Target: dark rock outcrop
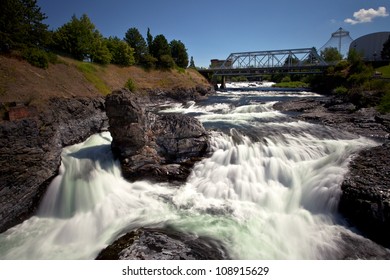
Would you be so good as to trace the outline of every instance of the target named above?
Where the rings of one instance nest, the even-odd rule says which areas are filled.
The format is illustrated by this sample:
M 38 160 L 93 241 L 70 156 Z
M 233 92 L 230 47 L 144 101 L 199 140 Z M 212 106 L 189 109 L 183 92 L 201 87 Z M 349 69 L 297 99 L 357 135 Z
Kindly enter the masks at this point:
M 0 233 L 30 217 L 35 211 L 48 185 L 57 174 L 61 159 L 62 148 L 85 140 L 89 136 L 100 131 L 107 126 L 107 119 L 104 108 L 104 98 L 74 98 L 70 99 L 58 98 L 52 98 L 48 103 L 43 111 L 32 110 L 28 109 L 24 110 L 25 114 L 21 114 L 13 121 L 4 121 L 0 123 Z
M 121 163 L 123 176 L 130 181 L 141 179 L 146 179 L 154 181 L 181 181 L 186 179 L 194 162 L 205 155 L 209 149 L 209 138 L 206 131 L 198 120 L 188 116 L 177 114 L 160 114 L 153 113 L 153 105 L 147 97 L 141 97 L 126 90 L 118 90 L 106 97 L 106 109 L 109 120 L 109 130 L 113 138 L 112 145 L 113 152 L 119 159 Z
M 312 98 L 305 98 L 284 102 L 280 102 L 274 105 L 274 109 L 285 112 L 299 112 L 295 117 L 301 120 L 319 123 L 362 136 L 380 138 L 390 138 L 390 114 L 382 115 L 373 108 L 358 108 L 353 104 L 342 99 L 331 96 L 330 97 Z
M 182 102 L 186 101 L 195 100 L 200 100 L 205 98 L 209 95 L 216 93 L 212 86 L 197 86 L 192 88 L 184 88 L 178 87 L 167 90 L 153 89 L 146 92 L 150 100 L 154 102 L 158 102 L 160 101 L 165 102 L 170 99 L 170 100 Z
M 216 260 L 229 259 L 225 249 L 219 243 L 212 239 L 179 232 L 169 229 L 150 229 L 142 228 L 126 234 L 100 252 L 96 259 L 99 260 Z
M 347 230 L 345 230 L 340 232 L 340 235 L 338 244 L 338 252 L 334 255 L 328 259 L 353 260 L 359 259 L 362 260 L 390 260 L 390 250 L 362 236 Z
M 340 211 L 347 219 L 367 236 L 373 240 L 390 248 L 390 164 L 390 140 L 385 143 L 386 144 L 363 151 L 350 163 L 349 172 L 341 185 L 342 193 L 339 206 Z

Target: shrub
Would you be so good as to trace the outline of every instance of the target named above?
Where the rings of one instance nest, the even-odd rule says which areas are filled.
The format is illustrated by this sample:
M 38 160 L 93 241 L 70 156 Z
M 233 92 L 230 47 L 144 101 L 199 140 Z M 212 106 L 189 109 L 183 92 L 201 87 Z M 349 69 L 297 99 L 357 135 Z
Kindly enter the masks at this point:
M 145 69 L 151 69 L 155 68 L 156 64 L 158 60 L 156 58 L 149 54 L 147 54 L 142 57 L 141 64 Z
M 286 76 L 282 78 L 281 82 L 284 83 L 288 83 L 292 81 L 290 76 Z
M 23 58 L 27 60 L 30 64 L 36 67 L 47 69 L 49 65 L 49 57 L 46 51 L 40 49 L 34 48 L 28 48 L 24 50 L 23 49 L 22 54 Z
M 133 92 L 134 91 L 135 91 L 137 87 L 136 88 L 136 83 L 130 78 L 129 78 L 126 83 L 125 85 L 125 89 L 126 88 Z
M 389 91 L 385 93 L 385 94 L 382 98 L 378 107 L 378 111 L 382 113 L 390 113 L 390 91 Z
M 336 88 L 333 91 L 334 94 L 340 95 L 344 95 L 348 93 L 348 89 L 343 86 L 340 86 Z
M 158 62 L 159 67 L 162 69 L 171 69 L 175 67 L 175 63 L 172 57 L 173 56 L 167 55 L 162 55 L 160 58 L 160 60 Z

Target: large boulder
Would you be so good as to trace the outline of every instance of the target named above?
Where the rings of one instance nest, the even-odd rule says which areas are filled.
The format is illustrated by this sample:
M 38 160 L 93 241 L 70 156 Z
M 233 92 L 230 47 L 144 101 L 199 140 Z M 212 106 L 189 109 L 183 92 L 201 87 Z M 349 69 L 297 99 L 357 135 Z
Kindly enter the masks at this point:
M 113 138 L 112 147 L 114 155 L 118 157 L 121 163 L 123 176 L 130 181 L 145 179 L 156 181 L 182 181 L 186 179 L 194 162 L 203 157 L 209 150 L 209 136 L 200 122 L 193 117 L 177 114 L 158 114 L 153 112 L 153 105 L 147 97 L 138 95 L 124 89 L 115 91 L 106 98 L 106 109 L 109 120 L 109 130 Z
M 217 260 L 228 259 L 228 256 L 223 246 L 213 239 L 180 232 L 170 229 L 153 229 L 141 228 L 126 234 L 118 239 L 111 245 L 102 250 L 96 258 L 98 260 Z
M 341 185 L 342 193 L 339 206 L 340 211 L 347 219 L 367 236 L 375 241 L 384 245 L 390 248 L 390 164 L 390 140 L 384 144 L 361 152 L 351 163 L 349 168 L 349 172 Z
M 10 120 L 0 122 L 0 233 L 30 217 L 35 212 L 44 193 L 51 181 L 57 174 L 61 159 L 61 153 L 64 146 L 71 145 L 83 141 L 92 134 L 97 133 L 107 127 L 107 119 L 104 108 L 104 99 L 100 98 L 52 98 L 41 111 L 27 107 L 9 108 Z

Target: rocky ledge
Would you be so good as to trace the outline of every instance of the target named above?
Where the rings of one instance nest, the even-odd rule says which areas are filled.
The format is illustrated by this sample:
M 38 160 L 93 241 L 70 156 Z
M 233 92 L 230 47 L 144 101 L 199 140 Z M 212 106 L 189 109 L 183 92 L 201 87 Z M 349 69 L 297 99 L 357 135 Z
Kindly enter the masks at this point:
M 33 215 L 48 185 L 57 174 L 61 159 L 62 148 L 83 141 L 92 134 L 102 131 L 107 125 L 107 118 L 105 112 L 103 98 L 53 98 L 46 104 L 44 109 L 40 111 L 28 106 L 18 106 L 9 108 L 9 120 L 0 122 L 0 233 Z
M 373 108 L 358 108 L 353 104 L 340 98 L 336 98 L 331 96 L 332 97 L 310 98 L 305 98 L 276 103 L 274 106 L 275 109 L 283 112 L 295 112 L 299 113 L 293 117 L 306 121 L 318 123 L 337 128 L 344 131 L 363 136 L 384 139 L 390 138 L 390 114 L 385 115 L 381 114 Z
M 390 114 L 381 114 L 373 108 L 358 108 L 353 104 L 338 98 L 330 97 L 301 99 L 275 104 L 275 109 L 283 111 L 298 112 L 294 117 L 302 120 L 315 122 L 334 127 L 346 132 L 377 139 L 385 144 L 362 151 L 351 161 L 348 172 L 341 186 L 342 194 L 340 199 L 339 210 L 347 220 L 367 237 L 385 246 L 390 247 L 390 166 Z
M 340 212 L 354 225 L 366 235 L 373 240 L 390 248 L 390 164 L 390 141 L 387 141 L 385 144 L 360 152 L 358 156 L 354 158 L 349 167 L 349 172 L 341 185 L 342 193 L 339 206 Z
M 109 130 L 113 138 L 112 149 L 115 156 L 119 158 L 121 164 L 123 177 L 131 181 L 143 179 L 160 182 L 169 181 L 182 181 L 186 179 L 194 163 L 209 152 L 209 136 L 200 122 L 195 118 L 179 114 L 159 114 L 155 112 L 155 104 L 146 96 L 141 96 L 124 89 L 112 92 L 106 99 L 106 110 L 109 121 Z
M 96 259 L 99 260 L 216 260 L 229 259 L 226 250 L 218 242 L 210 238 L 196 236 L 191 234 L 183 233 L 170 229 L 153 229 L 141 228 L 126 234 L 100 252 Z

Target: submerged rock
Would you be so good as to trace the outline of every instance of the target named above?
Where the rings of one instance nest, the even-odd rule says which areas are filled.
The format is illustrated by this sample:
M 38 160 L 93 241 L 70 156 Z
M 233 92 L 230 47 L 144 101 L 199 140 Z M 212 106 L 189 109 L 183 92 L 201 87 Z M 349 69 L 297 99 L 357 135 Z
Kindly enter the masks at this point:
M 100 252 L 96 259 L 99 260 L 217 260 L 228 259 L 225 249 L 217 242 L 210 238 L 200 237 L 190 234 L 178 232 L 170 229 L 153 229 L 141 228 L 126 234 Z
M 113 138 L 112 147 L 114 155 L 118 157 L 121 163 L 123 176 L 130 181 L 145 179 L 159 181 L 182 181 L 186 179 L 194 162 L 203 157 L 209 150 L 209 136 L 200 122 L 192 117 L 179 114 L 166 114 L 160 115 L 152 112 L 153 106 L 147 97 L 141 97 L 126 90 L 115 91 L 106 98 L 106 108 L 110 126 L 109 130 Z

